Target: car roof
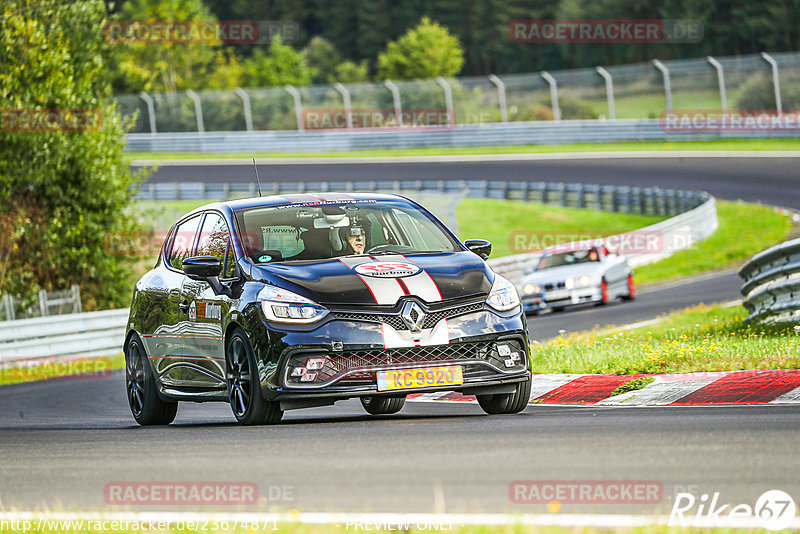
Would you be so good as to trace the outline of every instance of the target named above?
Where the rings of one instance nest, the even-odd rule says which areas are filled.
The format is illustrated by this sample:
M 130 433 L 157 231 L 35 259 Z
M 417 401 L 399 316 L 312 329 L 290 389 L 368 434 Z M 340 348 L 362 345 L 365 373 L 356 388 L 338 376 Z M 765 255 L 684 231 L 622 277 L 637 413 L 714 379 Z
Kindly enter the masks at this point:
M 319 193 L 295 193 L 279 195 L 272 195 L 239 199 L 227 201 L 214 202 L 196 208 L 187 214 L 184 218 L 196 213 L 212 209 L 223 210 L 227 209 L 235 210 L 296 204 L 301 205 L 318 205 L 328 203 L 333 203 L 370 200 L 374 201 L 401 200 L 411 202 L 407 198 L 400 195 L 384 193 L 334 192 L 323 192 Z

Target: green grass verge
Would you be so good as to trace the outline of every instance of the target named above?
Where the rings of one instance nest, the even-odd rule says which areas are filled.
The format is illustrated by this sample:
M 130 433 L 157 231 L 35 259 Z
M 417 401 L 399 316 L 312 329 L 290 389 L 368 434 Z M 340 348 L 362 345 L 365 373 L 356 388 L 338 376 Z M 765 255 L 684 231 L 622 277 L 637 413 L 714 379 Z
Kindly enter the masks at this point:
M 124 356 L 121 354 L 111 357 L 83 358 L 67 362 L 63 362 L 52 359 L 33 361 L 12 362 L 4 365 L 0 372 L 0 386 L 22 383 L 40 380 L 105 378 L 112 370 L 125 368 Z
M 532 244 L 547 243 L 554 239 L 561 243 L 570 240 L 570 236 L 587 236 L 596 237 L 612 235 L 633 230 L 659 222 L 663 217 L 634 214 L 614 213 L 588 209 L 568 208 L 540 204 L 538 203 L 475 198 L 466 198 L 457 206 L 457 216 L 459 235 L 460 239 L 481 238 L 491 241 L 493 246 L 492 258 L 531 251 L 527 247 Z
M 704 272 L 730 268 L 742 263 L 757 253 L 775 244 L 785 241 L 792 232 L 792 221 L 789 214 L 768 206 L 741 202 L 717 201 L 719 227 L 711 236 L 686 250 L 680 251 L 658 262 L 635 269 L 635 280 L 640 284 L 663 281 L 693 275 Z
M 700 305 L 668 316 L 657 325 L 625 331 L 593 331 L 559 337 L 542 344 L 534 343 L 532 347 L 532 370 L 537 373 L 629 374 L 651 373 L 677 373 L 744 370 L 791 369 L 800 367 L 800 328 L 792 325 L 764 325 L 743 323 L 746 313 L 741 306 L 725 307 Z
M 519 145 L 497 146 L 455 147 L 428 147 L 393 149 L 377 149 L 344 151 L 283 153 L 279 152 L 241 153 L 179 153 L 125 152 L 124 157 L 127 163 L 137 160 L 157 161 L 170 159 L 200 159 L 261 158 L 377 157 L 400 156 L 468 155 L 591 152 L 642 151 L 667 151 L 684 150 L 707 151 L 711 150 L 752 151 L 782 150 L 791 151 L 800 150 L 800 139 L 727 139 L 725 140 L 696 141 L 656 142 L 637 141 L 613 143 L 578 143 L 558 145 Z
M 653 382 L 656 379 L 653 377 L 640 377 L 619 386 L 612 392 L 610 396 L 616 396 L 632 391 L 638 390 L 643 388 Z

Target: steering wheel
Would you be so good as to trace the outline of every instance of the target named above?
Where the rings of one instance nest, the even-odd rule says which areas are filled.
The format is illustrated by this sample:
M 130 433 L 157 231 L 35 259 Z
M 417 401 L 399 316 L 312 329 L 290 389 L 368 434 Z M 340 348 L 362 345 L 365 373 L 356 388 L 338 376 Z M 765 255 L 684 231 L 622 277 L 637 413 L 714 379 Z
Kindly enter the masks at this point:
M 373 253 L 385 251 L 392 252 L 398 252 L 398 253 L 414 249 L 408 246 L 389 244 L 382 244 L 371 247 L 371 248 L 365 252 L 369 254 Z M 397 250 L 398 248 L 403 250 Z

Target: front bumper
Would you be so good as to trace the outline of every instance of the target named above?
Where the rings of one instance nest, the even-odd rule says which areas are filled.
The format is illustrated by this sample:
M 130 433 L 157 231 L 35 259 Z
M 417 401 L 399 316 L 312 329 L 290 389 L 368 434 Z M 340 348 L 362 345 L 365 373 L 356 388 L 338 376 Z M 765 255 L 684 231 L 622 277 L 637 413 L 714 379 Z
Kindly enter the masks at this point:
M 556 309 L 574 305 L 598 302 L 602 300 L 602 293 L 600 287 L 586 287 L 570 289 L 564 289 L 554 293 L 539 293 L 522 296 L 523 307 L 526 312 L 542 311 L 548 309 Z
M 482 306 L 472 306 L 462 315 L 445 317 L 429 324 L 429 328 L 417 334 L 397 330 L 390 314 L 381 314 L 379 320 L 368 322 L 355 314 L 331 313 L 331 319 L 313 330 L 272 332 L 270 338 L 280 337 L 285 344 L 277 361 L 264 367 L 266 375 L 262 381 L 262 392 L 266 398 L 273 400 L 319 397 L 353 397 L 374 394 L 402 394 L 437 391 L 467 391 L 479 387 L 490 387 L 515 383 L 529 378 L 529 348 L 524 314 L 519 308 L 507 314 L 500 314 Z M 462 368 L 463 383 L 378 392 L 377 373 L 381 371 L 442 367 L 457 365 Z M 410 347 L 395 345 L 410 337 L 419 337 Z M 314 360 L 313 369 L 307 363 Z

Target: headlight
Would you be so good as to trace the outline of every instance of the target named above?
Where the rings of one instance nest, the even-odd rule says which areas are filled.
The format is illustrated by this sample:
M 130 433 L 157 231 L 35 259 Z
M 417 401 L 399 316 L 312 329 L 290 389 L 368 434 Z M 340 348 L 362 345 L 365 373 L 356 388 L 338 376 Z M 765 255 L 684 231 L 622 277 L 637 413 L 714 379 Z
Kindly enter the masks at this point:
M 541 289 L 539 285 L 531 284 L 525 284 L 523 287 L 523 292 L 527 295 L 529 295 L 535 293 L 539 293 Z
M 516 287 L 507 279 L 499 275 L 496 275 L 489 295 L 486 301 L 489 306 L 499 311 L 508 311 L 520 305 L 519 296 Z
M 274 322 L 291 323 L 314 323 L 329 313 L 327 309 L 312 301 L 294 293 L 272 286 L 266 286 L 259 293 L 257 298 L 267 319 Z
M 591 276 L 587 275 L 583 275 L 579 277 L 568 277 L 565 281 L 565 287 L 568 289 L 591 286 L 593 284 L 593 280 Z

